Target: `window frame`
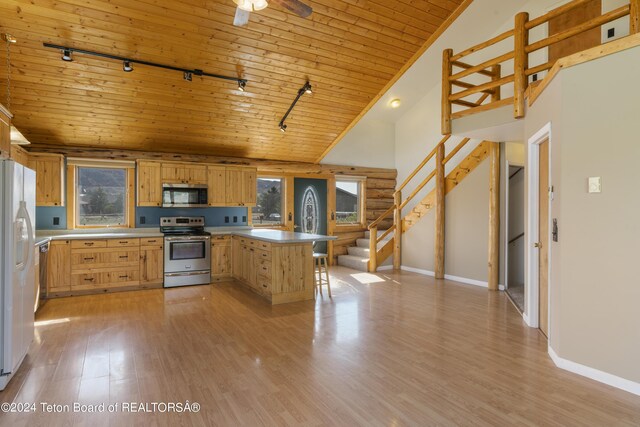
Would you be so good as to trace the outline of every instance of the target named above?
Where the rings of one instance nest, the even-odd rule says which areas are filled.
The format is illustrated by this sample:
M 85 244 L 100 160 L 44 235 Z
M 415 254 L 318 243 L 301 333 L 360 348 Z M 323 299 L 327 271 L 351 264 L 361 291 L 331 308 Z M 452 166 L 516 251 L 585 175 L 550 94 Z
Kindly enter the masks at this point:
M 335 176 L 335 199 L 334 204 L 336 211 L 335 227 L 343 230 L 348 229 L 361 229 L 366 228 L 366 177 L 356 176 Z M 358 217 L 356 222 L 344 223 L 338 222 L 337 215 L 337 205 L 338 183 L 340 182 L 356 182 L 358 185 Z
M 135 163 L 129 164 L 129 162 L 114 162 L 95 160 L 83 159 L 81 160 L 68 161 L 67 166 L 67 229 L 114 229 L 135 228 Z M 77 194 L 78 172 L 78 168 L 119 169 L 125 170 L 125 178 L 126 182 L 125 187 L 125 204 L 124 208 L 125 218 L 124 224 L 118 225 L 85 225 L 79 224 L 79 214 Z
M 288 180 L 286 176 L 282 175 L 256 174 L 256 208 L 251 208 L 251 225 L 255 228 L 262 228 L 285 229 L 287 228 L 287 221 L 286 216 L 288 200 L 287 199 L 287 190 Z M 267 179 L 280 180 L 281 184 L 281 222 L 278 224 L 261 224 L 253 222 L 253 209 L 257 209 L 259 193 L 257 187 L 260 179 Z

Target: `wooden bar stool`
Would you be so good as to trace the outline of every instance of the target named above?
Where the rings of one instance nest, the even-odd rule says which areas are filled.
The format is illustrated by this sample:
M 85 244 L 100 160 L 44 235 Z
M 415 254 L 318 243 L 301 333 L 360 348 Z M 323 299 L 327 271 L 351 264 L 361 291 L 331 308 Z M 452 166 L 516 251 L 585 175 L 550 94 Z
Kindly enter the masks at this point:
M 313 253 L 314 263 L 314 285 L 315 291 L 314 295 L 319 292 L 322 297 L 322 288 L 323 284 L 326 284 L 328 292 L 329 298 L 331 298 L 331 293 L 329 275 L 328 255 L 321 253 Z M 323 279 L 323 271 L 325 277 Z

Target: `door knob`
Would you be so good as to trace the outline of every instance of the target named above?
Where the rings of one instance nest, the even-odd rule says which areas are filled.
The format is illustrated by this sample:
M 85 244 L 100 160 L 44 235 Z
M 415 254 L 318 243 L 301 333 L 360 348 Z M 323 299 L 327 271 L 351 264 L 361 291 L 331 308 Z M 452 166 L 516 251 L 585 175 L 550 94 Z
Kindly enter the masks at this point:
M 537 248 L 542 248 L 542 243 L 538 242 L 536 242 L 535 244 L 534 242 L 534 247 Z

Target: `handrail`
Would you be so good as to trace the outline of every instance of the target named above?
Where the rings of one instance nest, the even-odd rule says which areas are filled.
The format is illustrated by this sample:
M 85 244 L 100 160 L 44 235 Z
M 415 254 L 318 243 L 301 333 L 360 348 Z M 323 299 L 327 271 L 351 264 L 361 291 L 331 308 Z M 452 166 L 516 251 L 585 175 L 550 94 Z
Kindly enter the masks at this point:
M 387 217 L 396 209 L 396 205 L 394 204 L 393 206 L 388 209 L 376 220 L 369 225 L 368 228 L 370 230 L 375 227 Z
M 419 166 L 415 168 L 413 172 L 409 175 L 398 189 L 397 191 L 402 191 L 408 184 L 416 175 L 428 162 L 436 153 L 438 147 L 446 142 L 452 135 L 445 135 L 441 140 L 425 158 L 420 164 Z
M 526 235 L 525 234 L 524 232 L 522 233 L 509 241 L 508 243 L 509 245 L 513 243 Z
M 487 41 L 480 43 L 457 54 L 451 57 L 451 61 L 456 61 L 462 58 L 485 48 L 489 47 L 502 41 L 514 35 L 514 29 L 505 32 Z
M 470 138 L 465 138 L 444 158 L 443 163 L 445 165 L 470 141 Z
M 387 229 L 384 233 L 377 237 L 376 242 L 377 243 L 381 242 L 381 241 L 393 231 L 394 231 L 394 227 Z
M 529 30 L 545 23 L 569 11 L 592 0 L 575 0 L 572 2 L 568 3 L 553 10 L 535 19 L 531 20 L 525 24 L 525 29 Z
M 435 177 L 436 172 L 435 168 L 414 190 L 409 197 L 406 198 L 404 202 L 399 206 L 402 210 L 426 185 L 429 181 Z

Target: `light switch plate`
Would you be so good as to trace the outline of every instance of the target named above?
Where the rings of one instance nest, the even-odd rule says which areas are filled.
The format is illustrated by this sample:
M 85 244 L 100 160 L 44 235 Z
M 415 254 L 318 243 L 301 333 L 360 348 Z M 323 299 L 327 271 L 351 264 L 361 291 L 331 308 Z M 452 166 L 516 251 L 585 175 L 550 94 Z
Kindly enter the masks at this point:
M 588 182 L 588 192 L 591 193 L 601 193 L 601 177 L 589 177 Z

